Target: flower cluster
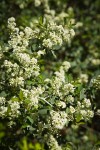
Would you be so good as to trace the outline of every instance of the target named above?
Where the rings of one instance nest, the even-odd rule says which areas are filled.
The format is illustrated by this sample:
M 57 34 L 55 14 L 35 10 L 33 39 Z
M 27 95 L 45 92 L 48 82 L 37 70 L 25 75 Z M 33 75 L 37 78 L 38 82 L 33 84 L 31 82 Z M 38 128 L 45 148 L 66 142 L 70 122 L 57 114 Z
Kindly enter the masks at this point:
M 67 113 L 65 111 L 57 112 L 52 110 L 50 113 L 50 117 L 51 121 L 50 119 L 51 123 L 51 127 L 54 129 L 52 130 L 57 129 L 62 129 L 65 125 L 66 124 L 68 123 L 67 117 Z
M 94 115 L 94 113 L 91 109 L 91 104 L 90 99 L 84 98 L 82 101 L 82 103 L 78 101 L 77 104 L 76 111 L 76 115 L 77 115 L 80 117 L 77 119 L 82 120 L 80 119 L 89 120 L 90 117 L 91 119 Z
M 47 25 L 49 26 L 47 27 L 49 31 L 48 37 L 45 38 L 44 36 L 43 45 L 44 46 L 50 49 L 52 49 L 54 47 L 61 47 L 63 44 L 63 42 L 68 42 L 69 43 L 71 38 L 75 35 L 74 30 L 73 29 L 69 30 L 68 28 L 64 28 L 62 25 L 58 25 L 55 23 L 51 22 Z
M 93 86 L 94 87 L 99 90 L 100 90 L 100 75 L 97 76 L 97 77 L 91 80 L 91 82 Z
M 79 82 L 82 83 L 87 83 L 88 81 L 88 75 L 86 74 L 80 74 Z
M 50 150 L 62 150 L 61 146 L 59 146 L 58 142 L 56 140 L 53 136 L 54 135 L 50 135 L 49 138 L 47 145 L 48 144 Z

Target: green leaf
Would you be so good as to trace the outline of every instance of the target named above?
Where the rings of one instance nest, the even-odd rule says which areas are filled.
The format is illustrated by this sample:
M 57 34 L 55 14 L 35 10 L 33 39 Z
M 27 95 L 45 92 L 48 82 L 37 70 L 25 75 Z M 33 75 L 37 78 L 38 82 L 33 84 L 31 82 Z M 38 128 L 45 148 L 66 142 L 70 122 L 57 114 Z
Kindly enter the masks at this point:
M 20 100 L 23 100 L 23 92 L 20 90 L 19 96 Z
M 84 122 L 77 122 L 77 125 L 84 125 L 86 123 Z
M 85 93 L 85 89 L 83 88 L 80 92 L 80 100 L 84 99 L 86 97 Z
M 1 133 L 0 131 L 0 139 L 4 137 L 5 135 L 6 134 L 2 131 Z
M 28 123 L 26 123 L 20 127 L 23 129 L 26 128 L 29 126 Z
M 57 57 L 52 49 L 51 51 L 55 59 L 57 58 Z
M 38 111 L 38 113 L 43 115 L 47 114 L 48 109 L 42 109 Z
M 5 91 L 3 91 L 0 93 L 0 97 L 6 97 L 7 95 Z
M 27 118 L 32 125 L 34 121 L 33 120 L 30 116 L 27 116 Z
M 81 114 L 77 114 L 76 117 L 76 122 L 79 122 L 82 118 Z
M 15 101 L 19 101 L 19 98 L 15 97 L 13 97 L 10 99 L 14 102 Z
M 43 22 L 44 20 L 42 16 L 40 16 L 39 20 L 39 24 L 42 25 L 43 25 Z

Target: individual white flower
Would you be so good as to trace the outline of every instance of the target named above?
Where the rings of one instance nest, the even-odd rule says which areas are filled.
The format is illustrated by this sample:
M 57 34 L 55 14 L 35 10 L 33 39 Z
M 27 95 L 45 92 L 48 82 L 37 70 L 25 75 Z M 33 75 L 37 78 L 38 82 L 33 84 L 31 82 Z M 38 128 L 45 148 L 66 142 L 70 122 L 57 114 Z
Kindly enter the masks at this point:
M 87 118 L 87 111 L 85 110 L 80 110 L 81 115 L 85 118 L 86 116 Z
M 23 91 L 23 95 L 26 99 L 28 97 L 29 91 L 29 90 L 21 88 L 22 93 Z
M 62 36 L 61 38 L 58 34 L 57 36 L 55 32 L 50 32 L 50 34 L 49 35 L 52 42 L 54 46 L 58 45 L 61 46 L 63 41 L 62 40 Z
M 41 4 L 41 0 L 35 0 L 34 3 L 36 7 L 40 6 Z
M 75 26 L 75 28 L 78 28 L 83 26 L 83 23 L 81 22 L 77 22 Z
M 78 100 L 77 105 L 79 109 L 81 106 L 81 104 Z
M 67 98 L 67 102 L 72 103 L 74 102 L 74 97 L 72 95 L 68 95 Z
M 8 23 L 15 22 L 15 18 L 13 17 L 12 17 L 8 19 Z
M 0 60 L 3 56 L 3 53 L 1 51 L 0 54 Z
M 32 58 L 30 61 L 32 65 L 37 64 L 37 59 L 33 57 Z
M 76 110 L 75 110 L 73 106 L 70 106 L 69 108 L 71 113 L 73 114 Z
M 87 83 L 88 81 L 88 75 L 86 74 L 81 74 L 79 80 L 80 83 Z
M 29 108 L 33 108 L 32 107 L 36 109 L 38 108 L 38 104 L 39 100 L 38 96 L 33 96 L 35 95 L 32 96 L 31 94 L 28 106 Z
M 24 47 L 27 47 L 29 45 L 29 41 L 26 39 L 24 39 L 23 42 Z
M 75 32 L 72 28 L 70 31 L 70 33 L 72 37 L 75 36 Z
M 85 98 L 83 101 L 83 103 L 87 108 L 91 106 L 91 104 L 90 99 Z
M 48 78 L 47 77 L 44 81 L 48 83 L 52 81 Z
M 69 62 L 65 61 L 64 61 L 62 65 L 65 71 L 69 71 L 68 70 L 71 66 Z
M 62 108 L 66 108 L 66 103 L 62 101 L 60 101 L 56 102 L 56 104 L 57 106 Z
M 43 42 L 43 46 L 47 47 L 51 49 L 52 49 L 53 44 L 52 43 L 50 39 L 44 39 Z
M 10 120 L 8 124 L 8 125 L 11 129 L 13 125 L 17 125 L 15 124 L 17 123 L 12 120 Z
M 6 115 L 8 108 L 9 107 L 1 106 L 0 109 L 0 117 L 4 118 Z
M 60 68 L 60 70 L 55 72 L 56 77 L 60 80 L 62 81 L 60 82 L 64 82 L 65 80 L 65 73 L 63 69 L 64 68 Z
M 0 97 L 0 105 L 5 105 L 6 99 L 5 101 L 5 97 Z
M 100 59 L 91 59 L 92 64 L 95 65 L 100 65 Z
M 88 117 L 92 118 L 94 116 L 94 112 L 90 110 L 87 110 L 87 113 Z
M 98 115 L 100 115 L 100 109 L 98 109 L 97 112 Z
M 68 29 L 65 29 L 64 34 L 63 32 L 63 37 L 66 42 L 70 43 L 71 39 Z
M 24 32 L 20 31 L 19 34 L 19 35 L 22 39 L 24 36 Z
M 75 88 L 74 87 L 71 83 L 68 83 L 64 85 L 64 88 L 63 88 L 66 93 L 66 94 L 73 93 Z
M 12 65 L 11 61 L 5 60 L 4 62 L 4 66 L 10 68 L 11 68 L 13 64 Z
M 63 34 L 64 30 L 63 26 L 62 25 L 58 25 L 57 27 L 56 25 L 56 30 L 61 34 Z
M 26 27 L 24 30 L 25 34 L 27 38 L 31 38 L 29 37 L 31 36 L 33 32 L 31 28 L 30 27 Z
M 85 135 L 81 138 L 85 141 L 88 141 L 89 139 L 90 138 L 86 135 Z
M 38 56 L 44 55 L 45 54 L 45 50 L 39 50 L 37 53 Z

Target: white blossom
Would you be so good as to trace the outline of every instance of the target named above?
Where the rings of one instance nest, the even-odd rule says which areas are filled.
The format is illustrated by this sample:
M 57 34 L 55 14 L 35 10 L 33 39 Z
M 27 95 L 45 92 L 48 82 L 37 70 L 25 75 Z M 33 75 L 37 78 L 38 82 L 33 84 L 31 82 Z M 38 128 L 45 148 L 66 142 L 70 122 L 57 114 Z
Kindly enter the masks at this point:
M 20 107 L 20 103 L 18 101 L 14 101 L 10 100 L 8 103 L 10 107 L 11 111 L 10 109 L 9 116 L 11 118 L 15 118 L 19 116 L 20 114 L 20 110 L 19 112 Z
M 67 83 L 69 84 L 65 84 L 63 89 L 65 89 L 63 90 L 67 93 L 65 94 L 73 93 L 75 88 L 74 87 L 71 83 Z
M 51 150 L 62 150 L 61 146 L 59 146 L 57 140 L 52 136 L 54 135 L 50 135 L 47 143 L 50 149 Z
M 0 97 L 0 105 L 5 105 L 6 100 L 5 97 Z
M 66 108 L 66 103 L 62 101 L 60 101 L 56 102 L 56 104 L 57 106 L 62 108 Z
M 57 112 L 52 110 L 50 113 L 51 117 L 52 126 L 57 129 L 62 129 L 67 122 L 68 122 L 67 118 L 67 114 L 63 111 L 61 112 Z
M 75 111 L 74 107 L 72 106 L 69 107 L 71 113 L 73 114 Z
M 1 106 L 0 109 L 0 117 L 4 118 L 6 115 L 8 108 L 9 107 Z

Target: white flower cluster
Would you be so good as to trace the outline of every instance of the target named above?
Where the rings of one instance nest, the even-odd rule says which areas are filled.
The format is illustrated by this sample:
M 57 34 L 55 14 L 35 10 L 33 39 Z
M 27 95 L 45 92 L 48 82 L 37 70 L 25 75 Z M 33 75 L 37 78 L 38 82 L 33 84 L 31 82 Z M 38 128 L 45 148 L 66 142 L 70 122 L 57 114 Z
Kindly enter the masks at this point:
M 0 97 L 0 117 L 4 118 L 7 114 L 7 107 L 5 105 L 6 101 L 5 97 Z
M 35 7 L 39 7 L 42 3 L 47 9 L 48 5 L 48 0 L 34 0 L 34 3 Z
M 0 116 L 1 118 L 5 118 L 7 115 L 7 109 L 9 109 L 5 106 L 1 106 L 0 109 Z
M 20 103 L 17 101 L 12 101 L 14 100 L 5 101 L 7 100 L 3 97 L 0 97 L 0 117 L 5 118 L 7 115 L 10 120 L 14 118 L 16 118 L 21 114 L 19 110 L 20 108 Z
M 3 65 L 5 66 L 7 73 L 11 73 L 12 78 L 13 76 L 17 76 L 19 71 L 19 65 L 16 63 L 12 63 L 11 61 L 5 60 Z
M 50 149 L 51 150 L 62 150 L 62 149 L 59 145 L 57 141 L 53 136 L 54 135 L 50 135 L 47 143 Z
M 8 109 L 11 109 L 9 110 L 8 111 L 9 115 L 8 113 L 10 119 L 15 118 L 16 118 L 21 114 L 19 110 L 20 108 L 20 103 L 17 101 L 13 101 L 11 100 L 8 102 L 9 106 L 8 104 Z
M 13 78 L 9 79 L 9 82 L 11 86 L 16 86 L 14 87 L 21 86 L 23 87 L 24 85 L 24 78 L 22 77 L 15 77 L 17 78 Z
M 5 105 L 6 100 L 5 99 L 4 97 L 0 97 L 0 105 Z
M 51 85 L 53 89 L 55 95 L 56 94 L 60 96 L 62 96 L 62 92 L 60 92 L 60 90 L 63 85 L 64 84 L 63 91 L 64 90 L 66 90 L 65 87 L 66 86 L 68 87 L 69 85 L 70 84 L 66 85 L 64 83 L 65 83 L 65 71 L 66 73 L 71 66 L 69 62 L 65 61 L 66 62 L 63 62 L 61 67 L 60 67 L 59 71 L 57 71 L 55 72 L 55 76 L 54 80 L 51 81 Z
M 81 83 L 87 83 L 88 81 L 88 75 L 86 74 L 80 74 L 80 77 L 78 81 Z
M 72 95 L 68 95 L 66 99 L 65 98 L 66 103 L 73 103 L 74 101 L 74 97 Z
M 93 84 L 93 88 L 94 87 L 99 90 L 100 90 L 100 75 L 97 76 L 97 77 L 91 80 L 91 83 Z
M 74 89 L 75 89 L 73 84 L 69 83 L 68 83 L 64 85 L 63 89 L 66 95 L 68 95 L 70 93 L 74 93 Z
M 19 28 L 16 27 L 15 18 L 12 17 L 8 19 L 8 27 L 10 31 L 11 35 L 10 33 L 10 40 L 8 42 L 10 47 L 13 48 L 13 51 L 21 52 L 25 51 L 25 50 L 29 44 L 29 39 L 31 39 L 34 34 L 32 29 L 30 27 L 26 27 L 24 30 L 24 33 L 23 31 L 19 31 Z
M 96 66 L 99 66 L 100 64 L 100 59 L 92 58 L 91 59 L 91 63 Z
M 53 125 L 53 128 L 57 129 L 61 129 L 65 126 L 64 125 L 68 123 L 67 117 L 67 113 L 64 111 L 59 111 L 61 112 L 53 111 L 53 109 L 50 113 L 51 119 L 50 117 L 51 125 L 52 127 Z
M 39 74 L 39 67 L 37 63 L 37 58 L 35 58 L 32 54 L 28 54 L 27 47 L 29 45 L 29 41 L 32 37 L 33 33 L 32 29 L 28 27 L 25 28 L 24 32 L 20 31 L 19 30 L 16 26 L 15 19 L 13 17 L 8 20 L 8 27 L 11 31 L 10 40 L 8 42 L 9 45 L 3 50 L 9 52 L 10 49 L 12 49 L 12 53 L 11 51 L 9 58 L 10 57 L 15 59 L 7 60 L 5 60 L 2 66 L 4 69 L 5 67 L 5 72 L 7 72 L 8 78 L 6 75 L 6 79 L 7 77 L 9 81 L 9 85 L 16 86 L 21 86 L 23 87 L 25 83 L 25 80 L 31 77 L 38 76 Z M 38 53 L 37 56 L 39 55 Z
M 94 116 L 94 113 L 91 109 L 91 104 L 90 99 L 84 98 L 82 102 L 79 102 L 78 100 L 76 110 L 76 114 L 80 114 L 80 118 L 86 120 L 88 120 Z
M 65 109 L 68 111 L 56 111 L 54 110 L 50 111 L 51 118 L 50 116 L 49 121 L 50 127 L 52 127 L 56 129 L 62 129 L 66 123 L 66 126 L 69 121 L 73 121 L 75 118 L 75 117 L 79 115 L 81 117 L 78 119 L 82 120 L 81 119 L 87 120 L 93 117 L 94 114 L 92 110 L 91 109 L 91 104 L 90 99 L 85 98 L 81 101 L 77 101 L 77 105 L 75 105 L 76 101 L 74 97 L 75 87 L 73 84 L 66 81 L 65 75 L 65 71 L 69 71 L 68 70 L 70 67 L 70 63 L 68 62 L 63 62 L 62 65 L 59 70 L 54 73 L 55 74 L 54 78 L 50 80 L 51 79 L 47 79 L 46 78 L 45 83 L 50 83 L 52 88 L 52 95 L 59 97 L 55 100 L 55 104 L 58 109 Z M 53 100 L 49 101 L 51 103 L 52 101 Z M 61 115 L 63 114 L 64 116 Z
M 89 106 L 90 108 L 91 104 L 90 99 L 84 98 L 83 103 L 84 106 L 88 108 Z
M 26 106 L 28 110 L 33 109 L 38 109 L 39 103 L 40 98 L 41 98 L 44 91 L 44 86 L 43 88 L 39 86 L 40 87 L 35 88 L 34 86 L 31 90 L 26 90 L 22 88 L 21 90 L 23 93 L 24 101 L 23 99 L 23 104 L 25 104 L 26 102 L 27 106 Z M 27 101 L 28 99 L 28 103 Z
M 49 30 L 48 37 L 45 38 L 45 35 L 43 35 L 44 33 L 40 36 L 44 37 L 43 44 L 43 46 L 47 48 L 51 49 L 55 48 L 54 49 L 57 47 L 61 47 L 65 41 L 66 42 L 69 43 L 71 39 L 75 34 L 74 30 L 72 29 L 68 29 L 68 27 L 65 28 L 61 25 L 57 25 L 57 24 L 53 22 L 49 22 L 47 29 L 48 29 L 47 33 Z

